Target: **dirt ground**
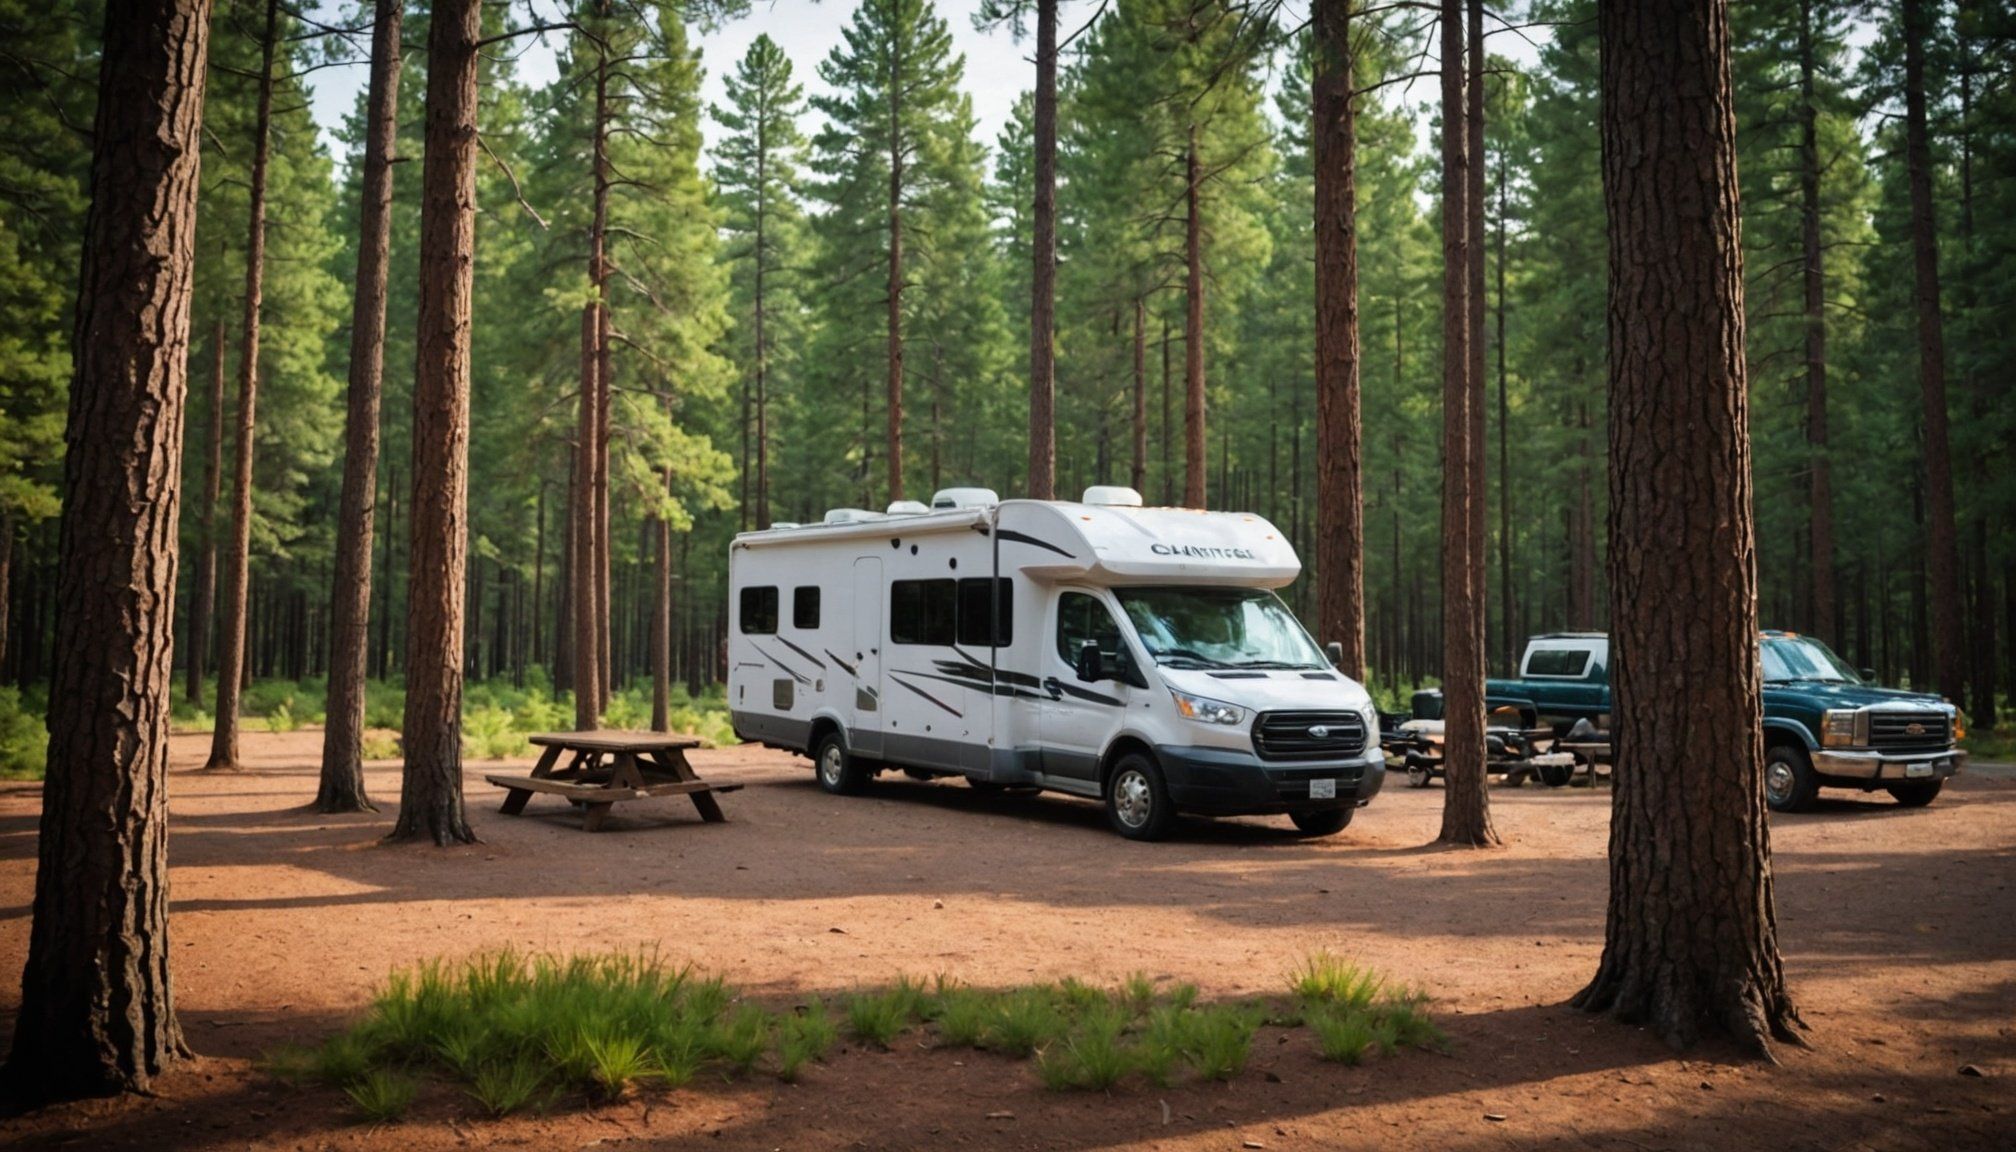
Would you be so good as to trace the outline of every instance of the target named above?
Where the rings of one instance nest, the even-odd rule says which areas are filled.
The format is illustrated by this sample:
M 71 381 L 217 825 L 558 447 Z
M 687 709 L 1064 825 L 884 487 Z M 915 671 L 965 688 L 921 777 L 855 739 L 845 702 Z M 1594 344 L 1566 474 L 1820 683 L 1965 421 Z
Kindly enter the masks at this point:
M 704 826 L 680 797 L 619 806 L 604 833 L 585 835 L 567 804 L 537 796 L 524 818 L 499 816 L 500 793 L 470 767 L 469 810 L 482 845 L 449 851 L 379 845 L 399 792 L 396 764 L 373 765 L 368 784 L 386 813 L 333 819 L 309 813 L 321 733 L 246 734 L 247 772 L 198 773 L 207 737 L 177 737 L 172 795 L 173 941 L 177 1004 L 199 1062 L 165 1079 L 158 1097 L 65 1105 L 0 1121 L 0 1144 L 20 1147 L 398 1149 L 529 1147 L 1242 1149 L 1575 1147 L 1633 1149 L 2010 1149 L 2016 1137 L 2016 779 L 1989 771 L 1961 778 L 1928 810 L 1835 792 L 1814 813 L 1773 819 L 1780 931 L 1788 972 L 1813 1043 L 1772 1068 L 1709 1049 L 1678 1058 L 1644 1032 L 1564 1007 L 1596 965 L 1603 927 L 1608 791 L 1494 788 L 1493 814 L 1510 847 L 1487 852 L 1431 850 L 1442 793 L 1393 784 L 1339 837 L 1300 840 L 1282 818 L 1188 823 L 1173 842 L 1139 846 L 1113 836 L 1087 801 L 982 796 L 961 785 L 887 777 L 863 799 L 823 795 L 802 760 L 749 748 L 695 754 L 704 777 L 749 786 L 722 799 L 731 822 Z M 915 973 L 998 985 L 1067 976 L 1111 981 L 1136 971 L 1197 984 L 1210 996 L 1279 991 L 1288 968 L 1322 947 L 1426 988 L 1452 1046 L 1346 1068 L 1317 1061 L 1307 1035 L 1263 1030 L 1248 1070 L 1232 1082 L 1066 1095 L 1043 1090 L 1030 1065 L 964 1051 L 839 1052 L 793 1087 L 764 1076 L 495 1122 L 448 1086 L 432 1085 L 404 1122 L 367 1128 L 335 1091 L 285 1088 L 253 1069 L 253 1058 L 286 1041 L 312 1043 L 341 1026 L 395 967 L 503 946 L 554 951 L 649 948 L 721 973 L 747 993 L 786 1002 Z M 0 975 L 20 972 L 28 938 L 39 787 L 0 786 Z M 20 991 L 0 978 L 0 1029 L 11 1028 Z

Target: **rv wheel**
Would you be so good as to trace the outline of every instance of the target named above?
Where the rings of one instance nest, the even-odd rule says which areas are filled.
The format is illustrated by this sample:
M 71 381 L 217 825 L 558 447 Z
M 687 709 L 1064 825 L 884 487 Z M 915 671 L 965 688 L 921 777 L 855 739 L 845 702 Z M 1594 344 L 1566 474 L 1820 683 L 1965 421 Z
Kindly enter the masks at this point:
M 839 795 L 855 794 L 863 790 L 869 775 L 849 750 L 841 733 L 836 730 L 827 734 L 817 745 L 814 758 L 817 778 L 820 785 L 827 792 Z
M 1160 769 L 1152 759 L 1139 753 L 1128 753 L 1119 760 L 1108 782 L 1106 793 L 1106 807 L 1109 823 L 1123 837 L 1138 840 L 1156 840 L 1165 837 L 1173 824 L 1175 815 Z

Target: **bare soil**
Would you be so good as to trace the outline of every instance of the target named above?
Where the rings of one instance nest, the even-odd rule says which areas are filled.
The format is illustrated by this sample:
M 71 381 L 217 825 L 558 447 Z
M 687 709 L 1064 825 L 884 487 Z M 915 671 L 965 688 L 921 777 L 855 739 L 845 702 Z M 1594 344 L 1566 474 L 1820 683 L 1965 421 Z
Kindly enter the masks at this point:
M 482 845 L 454 850 L 381 846 L 399 792 L 396 763 L 373 764 L 367 776 L 381 813 L 333 818 L 311 813 L 320 732 L 244 735 L 245 772 L 199 772 L 207 737 L 177 737 L 171 801 L 175 975 L 179 1012 L 200 1060 L 164 1079 L 155 1098 L 81 1102 L 0 1120 L 0 1144 L 19 1147 L 397 1149 L 404 1152 L 481 1146 L 687 1148 L 1485 1148 L 1544 1145 L 1629 1149 L 2010 1149 L 2016 1138 L 2016 780 L 1990 772 L 1962 777 L 1930 809 L 1903 810 L 1886 797 L 1831 793 L 1816 812 L 1772 820 L 1781 941 L 1812 1048 L 1782 1050 L 1775 1068 L 1712 1047 L 1677 1056 L 1641 1030 L 1564 1007 L 1596 965 L 1603 929 L 1609 796 L 1605 789 L 1494 788 L 1494 819 L 1511 844 L 1500 851 L 1433 850 L 1442 791 L 1390 787 L 1338 837 L 1302 840 L 1282 818 L 1187 823 L 1173 842 L 1138 846 L 1111 835 L 1094 804 L 1057 797 L 986 797 L 959 784 L 886 777 L 863 799 L 823 795 L 803 760 L 747 747 L 695 754 L 704 777 L 749 786 L 722 799 L 731 822 L 705 826 L 681 797 L 618 806 L 605 832 L 585 835 L 565 802 L 537 796 L 523 818 L 501 817 L 488 763 L 469 765 L 468 803 Z M 494 1122 L 447 1084 L 432 1084 L 404 1122 L 371 1128 L 331 1089 L 289 1089 L 258 1072 L 253 1060 L 283 1042 L 315 1043 L 354 1017 L 389 971 L 429 958 L 507 947 L 561 951 L 649 948 L 721 973 L 747 993 L 787 1004 L 913 973 L 998 985 L 1067 976 L 1112 981 L 1139 970 L 1225 996 L 1280 991 L 1285 973 L 1316 948 L 1345 954 L 1426 989 L 1452 1042 L 1448 1054 L 1412 1052 L 1349 1069 L 1319 1061 L 1306 1034 L 1262 1031 L 1250 1067 L 1232 1082 L 1066 1095 L 1043 1090 L 1031 1065 L 911 1043 L 895 1053 L 840 1051 L 793 1087 L 762 1076 Z M 28 939 L 39 787 L 0 786 L 0 975 L 20 972 Z M 0 981 L 0 1029 L 11 1028 L 20 992 L 11 975 Z

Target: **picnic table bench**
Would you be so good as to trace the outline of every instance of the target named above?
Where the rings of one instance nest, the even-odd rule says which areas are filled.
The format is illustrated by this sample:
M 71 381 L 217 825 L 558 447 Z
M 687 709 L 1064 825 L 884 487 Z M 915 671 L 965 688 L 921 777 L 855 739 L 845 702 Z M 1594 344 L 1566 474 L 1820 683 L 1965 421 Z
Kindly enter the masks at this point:
M 598 831 L 615 802 L 671 795 L 688 795 L 705 822 L 724 822 L 726 818 L 714 795 L 739 790 L 742 784 L 713 785 L 701 779 L 688 762 L 683 752 L 700 744 L 694 737 L 664 733 L 601 730 L 535 734 L 529 742 L 544 749 L 530 776 L 486 775 L 487 781 L 508 790 L 500 811 L 508 815 L 520 815 L 534 792 L 560 796 L 586 807 L 583 829 Z

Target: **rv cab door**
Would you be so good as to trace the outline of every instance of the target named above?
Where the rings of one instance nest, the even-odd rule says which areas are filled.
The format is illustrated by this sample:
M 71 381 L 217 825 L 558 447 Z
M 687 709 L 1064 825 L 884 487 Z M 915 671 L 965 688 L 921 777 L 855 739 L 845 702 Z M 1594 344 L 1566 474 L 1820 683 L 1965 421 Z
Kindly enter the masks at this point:
M 1058 592 L 1040 658 L 1042 699 L 1037 706 L 1041 765 L 1045 776 L 1097 784 L 1099 758 L 1120 729 L 1127 697 L 1133 690 L 1122 681 L 1126 646 L 1118 625 L 1104 601 L 1090 592 L 1067 589 Z M 1088 683 L 1078 679 L 1077 654 L 1088 640 L 1099 645 L 1105 679 Z
M 852 610 L 850 614 L 852 629 L 850 650 L 842 654 L 852 665 L 850 672 L 854 679 L 854 694 L 850 735 L 853 750 L 865 756 L 879 756 L 883 751 L 882 651 L 885 646 L 884 604 L 886 596 L 880 559 L 858 558 L 853 565 Z

